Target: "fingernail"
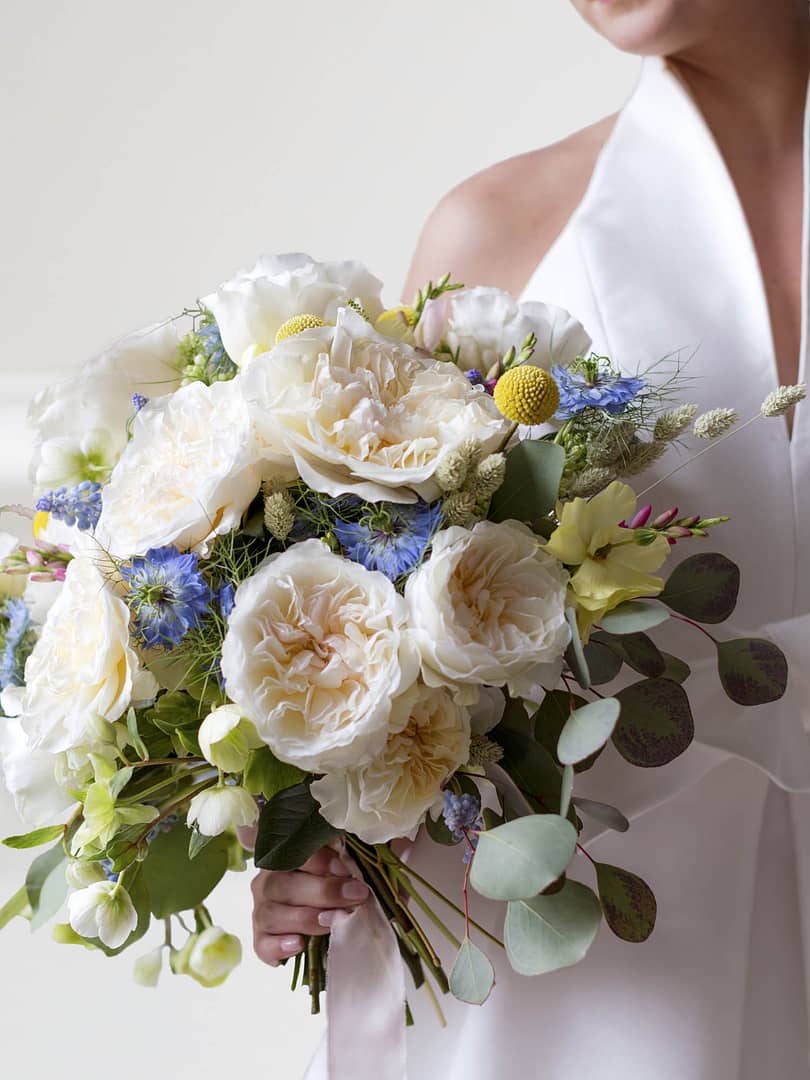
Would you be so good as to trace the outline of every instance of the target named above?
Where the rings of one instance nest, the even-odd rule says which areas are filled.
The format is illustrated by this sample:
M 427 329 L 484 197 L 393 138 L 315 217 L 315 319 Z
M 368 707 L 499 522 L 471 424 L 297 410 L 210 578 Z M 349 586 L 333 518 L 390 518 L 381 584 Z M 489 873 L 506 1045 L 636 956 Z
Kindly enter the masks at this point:
M 337 911 L 326 910 L 319 913 L 318 917 L 318 921 L 321 926 L 328 928 L 332 928 L 338 913 Z
M 366 898 L 368 894 L 368 888 L 363 882 L 353 879 L 342 886 L 341 892 L 343 897 L 348 900 L 362 900 Z
M 292 954 L 301 950 L 301 939 L 297 936 L 289 936 L 281 938 L 280 945 L 283 952 Z
M 331 860 L 329 867 L 329 873 L 335 876 L 347 876 L 349 872 L 345 864 L 338 857 Z

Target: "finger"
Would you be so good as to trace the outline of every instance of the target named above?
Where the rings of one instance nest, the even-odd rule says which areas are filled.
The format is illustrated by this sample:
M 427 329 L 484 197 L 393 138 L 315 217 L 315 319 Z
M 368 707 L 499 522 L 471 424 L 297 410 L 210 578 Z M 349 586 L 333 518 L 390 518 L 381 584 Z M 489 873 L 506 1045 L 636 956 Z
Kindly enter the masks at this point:
M 276 935 L 257 932 L 254 935 L 254 950 L 259 959 L 272 966 L 278 966 L 282 960 L 301 952 L 304 947 L 304 941 L 300 935 Z
M 334 850 L 329 847 L 323 847 L 310 858 L 300 869 L 304 872 L 317 875 L 350 876 L 350 871 L 343 861 L 339 858 Z
M 364 883 L 353 878 L 324 877 L 315 875 L 294 872 L 287 874 L 273 874 L 263 889 L 263 899 L 287 905 L 312 907 L 320 909 L 351 906 L 363 903 L 368 897 L 370 891 Z
M 328 933 L 328 929 L 319 920 L 320 909 L 309 907 L 300 907 L 277 903 L 268 902 L 255 909 L 253 920 L 254 932 L 263 934 L 282 935 L 322 935 Z

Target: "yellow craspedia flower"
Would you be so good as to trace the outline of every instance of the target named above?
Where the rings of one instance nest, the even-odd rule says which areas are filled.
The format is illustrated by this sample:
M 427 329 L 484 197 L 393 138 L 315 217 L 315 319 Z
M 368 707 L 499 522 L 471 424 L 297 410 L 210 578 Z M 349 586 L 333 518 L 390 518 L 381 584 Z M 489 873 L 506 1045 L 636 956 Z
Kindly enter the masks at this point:
M 32 532 L 35 539 L 39 539 L 40 534 L 47 526 L 49 519 L 49 513 L 42 511 L 38 511 L 34 517 L 32 525 Z
M 412 306 L 401 305 L 384 311 L 376 320 L 375 328 L 378 332 L 392 339 L 413 344 L 413 331 L 416 321 L 416 311 Z
M 325 325 L 324 320 L 318 316 L 310 313 L 304 313 L 292 317 L 281 325 L 276 334 L 275 343 L 277 345 L 290 337 L 309 329 L 320 327 Z
M 507 370 L 499 379 L 494 390 L 494 400 L 502 414 L 512 422 L 525 425 L 535 425 L 543 423 L 550 419 L 558 409 L 560 401 L 559 389 L 553 378 L 540 367 L 524 364 Z

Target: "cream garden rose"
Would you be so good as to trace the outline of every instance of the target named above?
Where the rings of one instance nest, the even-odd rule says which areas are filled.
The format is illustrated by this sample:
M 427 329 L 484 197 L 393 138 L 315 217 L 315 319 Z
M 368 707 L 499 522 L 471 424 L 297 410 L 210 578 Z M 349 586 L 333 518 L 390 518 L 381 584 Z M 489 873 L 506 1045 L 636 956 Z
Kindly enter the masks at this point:
M 350 309 L 341 310 L 336 327 L 315 328 L 295 335 L 255 362 L 244 376 L 244 388 L 270 470 L 293 462 L 302 478 L 315 490 L 334 496 L 349 492 L 366 499 L 415 502 L 417 495 L 430 502 L 440 491 L 433 478 L 438 463 L 464 440 L 478 440 L 487 454 L 500 446 L 508 427 L 490 396 L 473 385 L 455 365 L 421 357 L 413 348 L 380 335 Z
M 197 381 L 141 409 L 135 421 L 132 438 L 103 493 L 103 510 L 95 533 L 102 547 L 116 557 L 143 555 L 148 549 L 173 544 L 182 550 L 203 549 L 212 538 L 234 528 L 259 488 L 258 451 L 248 410 L 236 380 L 207 386 Z
M 203 300 L 203 304 L 214 314 L 226 352 L 239 367 L 244 367 L 257 356 L 273 348 L 279 329 L 295 315 L 314 314 L 326 323 L 335 323 L 339 308 L 351 300 L 360 305 L 372 322 L 381 314 L 383 308 L 380 298 L 382 283 L 357 261 L 317 262 L 303 253 L 260 257 L 252 270 L 240 272 Z
M 561 659 L 571 635 L 565 619 L 565 602 L 568 577 L 559 562 L 544 552 L 535 535 L 522 523 L 481 521 L 470 530 L 454 526 L 435 534 L 430 558 L 410 576 L 404 591 L 422 659 L 423 677 L 429 685 L 453 684 L 462 702 L 475 702 L 480 685 L 507 686 L 513 695 L 530 695 L 540 681 L 558 678 Z
M 332 553 L 324 543 L 314 539 L 299 543 L 270 559 L 237 589 L 223 648 L 221 665 L 228 695 L 280 760 L 318 773 L 362 764 L 382 749 L 389 732 L 393 700 L 415 682 L 420 662 L 406 624 L 407 606 L 386 577 Z
M 591 340 L 581 325 L 564 309 L 536 301 L 516 302 L 507 292 L 494 288 L 481 286 L 444 294 L 435 300 L 428 301 L 415 331 L 415 343 L 433 353 L 443 343 L 458 357 L 458 365 L 463 370 L 479 369 L 484 377 L 512 346 L 518 352 L 528 334 L 533 332 L 538 340 L 531 363 L 549 370 L 552 364 L 566 364 L 590 351 Z
M 311 785 L 312 794 L 321 805 L 321 814 L 335 827 L 354 833 L 369 844 L 382 843 L 399 836 L 414 837 L 428 810 L 440 795 L 443 784 L 469 757 L 470 723 L 467 710 L 459 705 L 447 689 L 440 687 L 433 688 L 418 684 L 395 701 L 390 722 L 391 732 L 381 752 L 365 765 L 323 777 Z

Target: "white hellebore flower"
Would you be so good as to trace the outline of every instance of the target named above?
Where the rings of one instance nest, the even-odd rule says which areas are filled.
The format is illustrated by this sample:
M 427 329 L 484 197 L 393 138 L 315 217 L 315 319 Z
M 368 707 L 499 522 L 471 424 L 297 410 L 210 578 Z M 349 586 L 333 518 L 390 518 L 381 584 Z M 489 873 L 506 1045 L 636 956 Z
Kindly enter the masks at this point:
M 253 825 L 258 817 L 258 807 L 252 795 L 243 788 L 235 785 L 220 785 L 199 792 L 190 800 L 187 821 L 190 828 L 194 823 L 204 836 L 212 837 L 237 827 Z
M 382 750 L 388 734 L 393 699 L 414 683 L 420 666 L 406 622 L 406 604 L 385 576 L 334 554 L 322 541 L 313 539 L 296 544 L 283 553 L 270 557 L 257 572 L 238 587 L 223 646 L 221 665 L 228 694 L 280 760 L 318 773 L 360 764 Z
M 558 679 L 562 656 L 571 636 L 564 614 L 568 576 L 558 561 L 544 552 L 535 535 L 522 523 L 481 521 L 470 530 L 454 526 L 435 535 L 430 558 L 408 578 L 405 594 L 422 658 L 424 680 L 431 685 L 453 684 L 459 688 L 461 701 L 474 703 L 481 685 L 507 686 L 514 696 L 530 694 L 540 683 Z
M 469 758 L 470 726 L 467 710 L 457 704 L 447 689 L 417 685 L 394 702 L 391 720 L 392 731 L 382 751 L 367 764 L 341 773 L 329 774 L 311 785 L 312 794 L 321 805 L 321 813 L 333 826 L 353 832 L 368 844 L 384 843 L 395 837 L 414 837 L 427 812 L 440 794 L 443 783 Z
M 339 308 L 352 300 L 361 306 L 370 320 L 374 321 L 383 311 L 380 295 L 382 284 L 361 263 L 352 261 L 318 263 L 305 254 L 294 253 L 261 257 L 251 271 L 242 271 L 201 302 L 214 314 L 226 352 L 239 367 L 243 367 L 259 354 L 269 351 L 276 343 L 276 335 L 283 325 L 296 315 L 313 314 L 327 323 L 335 323 Z
M 239 939 L 218 926 L 210 926 L 198 934 L 191 935 L 182 949 L 174 952 L 171 957 L 171 965 L 175 974 L 188 974 L 204 987 L 214 987 L 222 984 L 234 968 L 242 961 L 242 948 Z
M 428 301 L 415 331 L 415 339 L 418 345 L 432 353 L 443 342 L 458 356 L 458 366 L 465 371 L 478 368 L 485 377 L 512 346 L 518 352 L 529 333 L 535 333 L 537 343 L 531 363 L 548 371 L 553 364 L 567 364 L 590 351 L 591 340 L 581 325 L 564 309 L 536 301 L 516 302 L 507 292 L 491 287 L 479 287 L 446 293 L 435 300 Z
M 139 985 L 150 988 L 157 987 L 161 973 L 163 958 L 163 946 L 159 946 L 136 959 L 133 968 L 133 979 Z
M 152 398 L 170 393 L 181 385 L 177 365 L 178 333 L 172 322 L 146 328 L 123 338 L 103 354 L 83 366 L 81 374 L 55 384 L 34 398 L 29 411 L 29 422 L 37 431 L 37 445 L 32 463 L 35 487 L 38 493 L 88 480 L 104 482 L 127 444 L 127 421 L 135 412 L 131 396 L 136 393 Z
M 249 402 L 268 465 L 276 468 L 294 463 L 302 478 L 314 489 L 336 497 L 348 491 L 368 500 L 388 500 L 404 503 L 437 498 L 440 490 L 433 477 L 439 462 L 467 439 L 477 440 L 486 454 L 500 446 L 508 427 L 491 397 L 473 385 L 455 365 L 423 357 L 410 347 L 380 335 L 351 309 L 342 309 L 335 327 L 314 328 L 291 337 L 254 363 L 244 377 L 243 390 Z
M 68 913 L 70 925 L 76 933 L 86 938 L 97 938 L 108 948 L 115 949 L 121 946 L 135 929 L 138 921 L 137 912 L 127 891 L 117 882 L 104 880 L 95 883 L 71 894 L 68 900 Z
M 203 720 L 198 733 L 198 738 L 203 755 L 211 764 L 226 772 L 240 772 L 245 768 L 250 750 L 263 745 L 252 722 L 243 717 L 238 707 L 233 705 L 223 705 L 214 710 Z
M 67 810 L 75 806 L 76 800 L 58 780 L 56 774 L 58 758 L 48 751 L 35 748 L 25 731 L 19 718 L 4 718 L 0 723 L 0 759 L 5 785 L 14 800 L 16 811 L 21 820 L 33 828 L 52 824 L 65 818 Z
M 120 460 L 103 495 L 103 510 L 95 533 L 103 547 L 116 557 L 144 554 L 148 549 L 173 544 L 183 550 L 198 548 L 204 550 L 206 541 L 235 527 L 261 485 L 257 468 L 257 450 L 247 406 L 239 391 L 238 380 L 205 385 L 197 381 L 142 409 L 134 422 L 132 438 Z
M 138 659 L 129 642 L 129 608 L 114 593 L 95 564 L 92 556 L 85 553 L 68 564 L 63 588 L 48 612 L 39 639 L 26 663 L 24 689 L 19 698 L 19 714 L 22 725 L 32 745 L 55 753 L 104 742 L 105 722 L 112 723 L 118 720 L 129 706 L 135 686 L 142 682 Z

